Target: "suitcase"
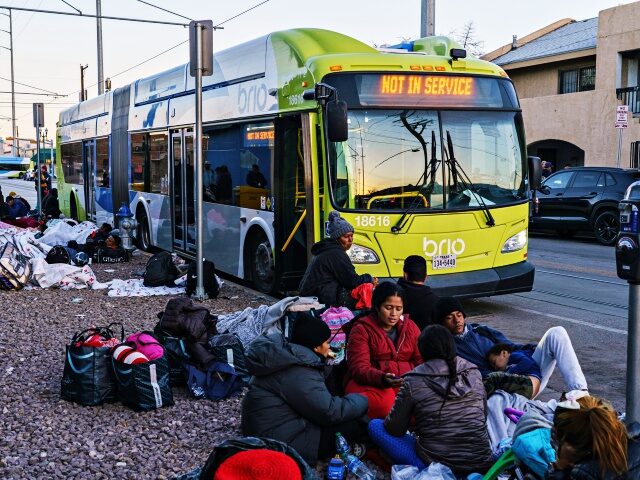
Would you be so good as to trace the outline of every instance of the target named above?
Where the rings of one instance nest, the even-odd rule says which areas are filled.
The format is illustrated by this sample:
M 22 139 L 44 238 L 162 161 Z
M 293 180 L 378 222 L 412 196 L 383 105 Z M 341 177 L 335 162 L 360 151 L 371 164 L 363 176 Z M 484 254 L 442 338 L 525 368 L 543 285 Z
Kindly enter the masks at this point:
M 4 289 L 14 289 L 18 290 L 22 288 L 28 283 L 31 276 L 31 265 L 28 259 L 20 253 L 15 245 L 11 242 L 7 242 L 2 248 L 0 252 L 0 281 Z

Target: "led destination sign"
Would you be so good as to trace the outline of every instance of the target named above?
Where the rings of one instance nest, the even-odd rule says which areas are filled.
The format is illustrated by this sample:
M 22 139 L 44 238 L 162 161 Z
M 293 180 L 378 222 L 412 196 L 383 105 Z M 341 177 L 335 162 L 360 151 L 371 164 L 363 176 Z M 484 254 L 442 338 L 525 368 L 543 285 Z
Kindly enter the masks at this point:
M 473 96 L 474 78 L 470 77 L 434 76 L 404 75 L 380 75 L 379 92 L 382 95 L 421 95 Z
M 327 82 L 338 89 L 341 99 L 345 99 L 350 107 L 387 107 L 410 108 L 484 108 L 515 109 L 519 107 L 513 86 L 509 80 L 497 77 L 441 74 L 364 73 L 347 74 L 328 75 Z

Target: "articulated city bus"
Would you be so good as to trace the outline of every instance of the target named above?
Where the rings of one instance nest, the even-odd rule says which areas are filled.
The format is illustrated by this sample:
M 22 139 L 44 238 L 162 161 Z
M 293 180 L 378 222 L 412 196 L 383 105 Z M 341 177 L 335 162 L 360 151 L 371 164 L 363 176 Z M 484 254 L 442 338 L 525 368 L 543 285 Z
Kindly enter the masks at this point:
M 462 58 L 465 52 L 445 36 L 414 40 L 403 49 L 378 50 L 342 34 L 316 29 L 297 29 L 278 32 L 214 54 L 214 74 L 203 81 L 203 159 L 205 256 L 222 272 L 250 281 L 263 292 L 295 290 L 310 258 L 310 246 L 324 236 L 326 218 L 335 209 L 355 227 L 354 244 L 348 253 L 357 270 L 382 278 L 401 277 L 404 257 L 415 253 L 427 258 L 430 283 L 436 290 L 462 296 L 483 296 L 531 290 L 535 269 L 527 262 L 528 172 L 522 117 L 514 86 L 500 67 L 478 59 Z M 112 222 L 120 202 L 127 202 L 137 221 L 137 244 L 142 249 L 158 248 L 193 257 L 195 246 L 194 83 L 188 64 L 139 80 L 61 112 L 58 131 L 58 190 L 62 210 L 73 218 Z M 334 142 L 329 132 L 327 100 L 346 102 L 345 136 Z
M 29 158 L 23 157 L 4 156 L 0 156 L 0 178 L 21 178 L 22 176 L 29 167 Z

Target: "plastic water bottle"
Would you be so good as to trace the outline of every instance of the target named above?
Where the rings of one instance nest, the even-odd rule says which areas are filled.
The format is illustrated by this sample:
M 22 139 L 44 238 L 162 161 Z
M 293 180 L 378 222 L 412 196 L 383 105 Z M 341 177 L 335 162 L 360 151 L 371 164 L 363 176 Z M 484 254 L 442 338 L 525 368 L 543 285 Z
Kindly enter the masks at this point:
M 467 480 L 481 480 L 483 479 L 483 475 L 479 473 L 472 473 L 467 476 Z
M 347 471 L 354 475 L 356 479 L 363 480 L 375 480 L 376 478 L 369 468 L 360 460 L 356 456 L 348 454 L 345 462 L 346 464 Z
M 336 452 L 346 463 L 346 459 L 350 452 L 350 447 L 346 439 L 342 436 L 340 432 L 336 432 Z

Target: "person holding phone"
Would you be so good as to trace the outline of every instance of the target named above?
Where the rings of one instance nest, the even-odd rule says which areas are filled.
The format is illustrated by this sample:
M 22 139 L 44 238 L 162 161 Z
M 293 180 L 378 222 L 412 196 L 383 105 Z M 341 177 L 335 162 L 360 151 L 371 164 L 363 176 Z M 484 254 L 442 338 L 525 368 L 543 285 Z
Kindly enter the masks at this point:
M 371 313 L 355 320 L 348 337 L 347 354 L 346 392 L 364 394 L 369 400 L 368 418 L 384 418 L 389 412 L 395 400 L 396 394 L 404 381 L 402 376 L 422 363 L 417 341 L 420 334 L 419 328 L 407 315 L 403 315 L 405 299 L 405 291 L 394 282 L 381 282 L 373 291 Z

